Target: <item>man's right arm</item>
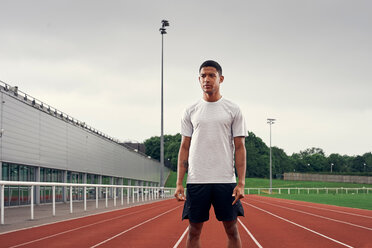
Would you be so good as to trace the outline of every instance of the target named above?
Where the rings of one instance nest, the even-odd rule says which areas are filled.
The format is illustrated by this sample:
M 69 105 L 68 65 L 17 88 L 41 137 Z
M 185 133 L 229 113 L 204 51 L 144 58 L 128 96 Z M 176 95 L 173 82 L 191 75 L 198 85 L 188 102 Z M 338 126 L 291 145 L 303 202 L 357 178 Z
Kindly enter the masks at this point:
M 184 201 L 186 198 L 184 194 L 183 180 L 186 172 L 188 169 L 189 163 L 188 165 L 189 150 L 191 141 L 191 137 L 183 136 L 182 137 L 182 138 L 178 156 L 177 175 L 177 180 L 175 196 L 178 201 Z

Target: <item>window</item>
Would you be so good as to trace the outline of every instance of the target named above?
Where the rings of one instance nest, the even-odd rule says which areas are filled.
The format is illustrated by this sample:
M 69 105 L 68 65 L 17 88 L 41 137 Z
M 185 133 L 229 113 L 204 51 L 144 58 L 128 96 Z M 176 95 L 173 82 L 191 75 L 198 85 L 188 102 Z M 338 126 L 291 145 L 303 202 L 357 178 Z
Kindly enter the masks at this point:
M 10 180 L 13 181 L 19 181 L 19 179 L 18 174 L 19 176 L 18 169 L 18 165 L 14 164 L 10 164 Z
M 2 180 L 8 181 L 9 179 L 9 164 L 7 163 L 2 163 Z
M 35 167 L 24 165 L 15 164 L 9 163 L 2 163 L 2 180 L 19 181 L 35 181 Z M 4 190 L 5 204 L 7 206 L 17 205 L 30 204 L 30 191 L 29 193 L 30 188 L 26 186 L 6 186 Z

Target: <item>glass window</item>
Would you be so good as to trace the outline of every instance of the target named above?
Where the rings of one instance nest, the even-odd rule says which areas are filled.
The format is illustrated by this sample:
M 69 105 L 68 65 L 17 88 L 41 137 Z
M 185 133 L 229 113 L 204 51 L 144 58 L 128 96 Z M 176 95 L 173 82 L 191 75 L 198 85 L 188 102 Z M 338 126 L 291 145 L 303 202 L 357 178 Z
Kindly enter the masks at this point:
M 71 183 L 71 173 L 69 170 L 67 173 L 67 183 Z
M 27 166 L 20 165 L 19 168 L 19 180 L 22 181 L 28 181 L 28 176 L 30 168 Z
M 57 182 L 57 176 L 58 178 L 57 172 L 58 174 L 57 170 L 53 169 L 51 169 L 51 175 L 52 173 L 51 178 L 51 182 Z
M 102 184 L 110 184 L 110 177 L 108 176 L 102 176 Z
M 63 171 L 57 169 L 45 168 L 40 168 L 40 180 L 43 182 L 63 182 Z M 52 187 L 49 187 L 43 186 L 41 187 L 40 188 L 40 201 L 43 203 L 52 201 Z M 62 201 L 63 199 L 63 188 L 61 187 L 56 187 L 56 201 Z M 71 173 L 68 173 L 68 179 L 71 175 Z
M 13 181 L 19 181 L 19 176 L 18 165 L 12 164 L 10 166 L 10 180 Z
M 44 168 L 40 168 L 40 182 L 45 182 L 45 169 Z
M 30 181 L 36 181 L 36 168 L 34 167 L 32 167 L 30 171 Z
M 93 174 L 88 174 L 87 177 L 88 178 L 87 183 L 92 184 L 94 184 L 94 179 L 95 175 Z
M 124 178 L 123 179 L 123 185 L 128 185 L 128 179 Z
M 9 164 L 7 163 L 2 163 L 2 180 L 4 180 L 8 181 L 9 179 Z
M 47 168 L 46 171 L 46 182 L 52 182 L 53 181 L 52 178 L 53 180 L 52 175 L 52 171 L 54 170 L 50 169 Z
M 87 174 L 87 183 L 90 184 L 97 184 L 98 182 L 98 175 L 92 174 Z
M 78 183 L 79 181 L 79 174 L 77 173 L 72 173 L 72 183 Z
M 62 170 L 58 170 L 57 177 L 57 182 L 63 182 L 63 171 Z
M 21 181 L 34 181 L 35 177 L 35 168 L 31 166 L 22 165 L 7 163 L 2 163 L 2 180 Z M 29 204 L 30 202 L 29 187 L 25 186 L 7 186 L 5 189 L 5 206 L 13 206 L 18 205 Z

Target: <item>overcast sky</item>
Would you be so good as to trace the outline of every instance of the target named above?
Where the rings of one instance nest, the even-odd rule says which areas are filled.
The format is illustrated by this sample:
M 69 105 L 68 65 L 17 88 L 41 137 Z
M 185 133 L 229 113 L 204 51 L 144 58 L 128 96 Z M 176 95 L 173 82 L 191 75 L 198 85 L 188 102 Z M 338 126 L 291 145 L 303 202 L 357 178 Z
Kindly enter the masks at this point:
M 221 87 L 222 95 L 240 106 L 245 117 L 249 131 L 255 132 L 269 146 L 269 127 L 265 118 L 276 118 L 277 122 L 272 127 L 272 145 L 282 148 L 288 155 L 312 147 L 321 147 L 327 154 L 336 153 L 351 155 L 361 155 L 372 150 L 372 1 L 321 0 L 303 1 L 298 0 L 186 1 L 171 0 L 167 1 L 106 1 L 0 0 L 0 79 L 38 99 L 113 137 L 123 140 L 142 141 L 152 136 L 160 136 L 160 88 L 161 36 L 159 32 L 162 18 L 170 21 L 165 38 L 164 86 L 165 134 L 175 134 L 180 131 L 180 120 L 183 110 L 189 105 L 201 98 L 201 90 L 198 84 L 198 69 L 203 60 L 214 59 L 222 65 L 225 81 Z

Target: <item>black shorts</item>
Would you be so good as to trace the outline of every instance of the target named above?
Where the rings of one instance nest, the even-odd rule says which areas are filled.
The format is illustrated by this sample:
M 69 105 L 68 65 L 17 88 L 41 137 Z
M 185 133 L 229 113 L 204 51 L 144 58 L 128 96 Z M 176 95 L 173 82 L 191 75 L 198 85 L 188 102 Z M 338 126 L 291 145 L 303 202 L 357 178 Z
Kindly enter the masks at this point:
M 233 190 L 237 184 L 233 183 L 222 183 L 220 184 L 187 184 L 187 188 L 186 199 L 183 210 L 182 219 L 189 219 L 190 222 L 197 223 L 203 222 L 209 220 L 209 212 L 211 205 L 213 205 L 216 217 L 220 221 L 229 221 L 236 220 L 238 216 L 244 216 L 244 210 L 239 199 L 236 204 L 232 205 L 233 200 L 236 198 L 232 196 Z

